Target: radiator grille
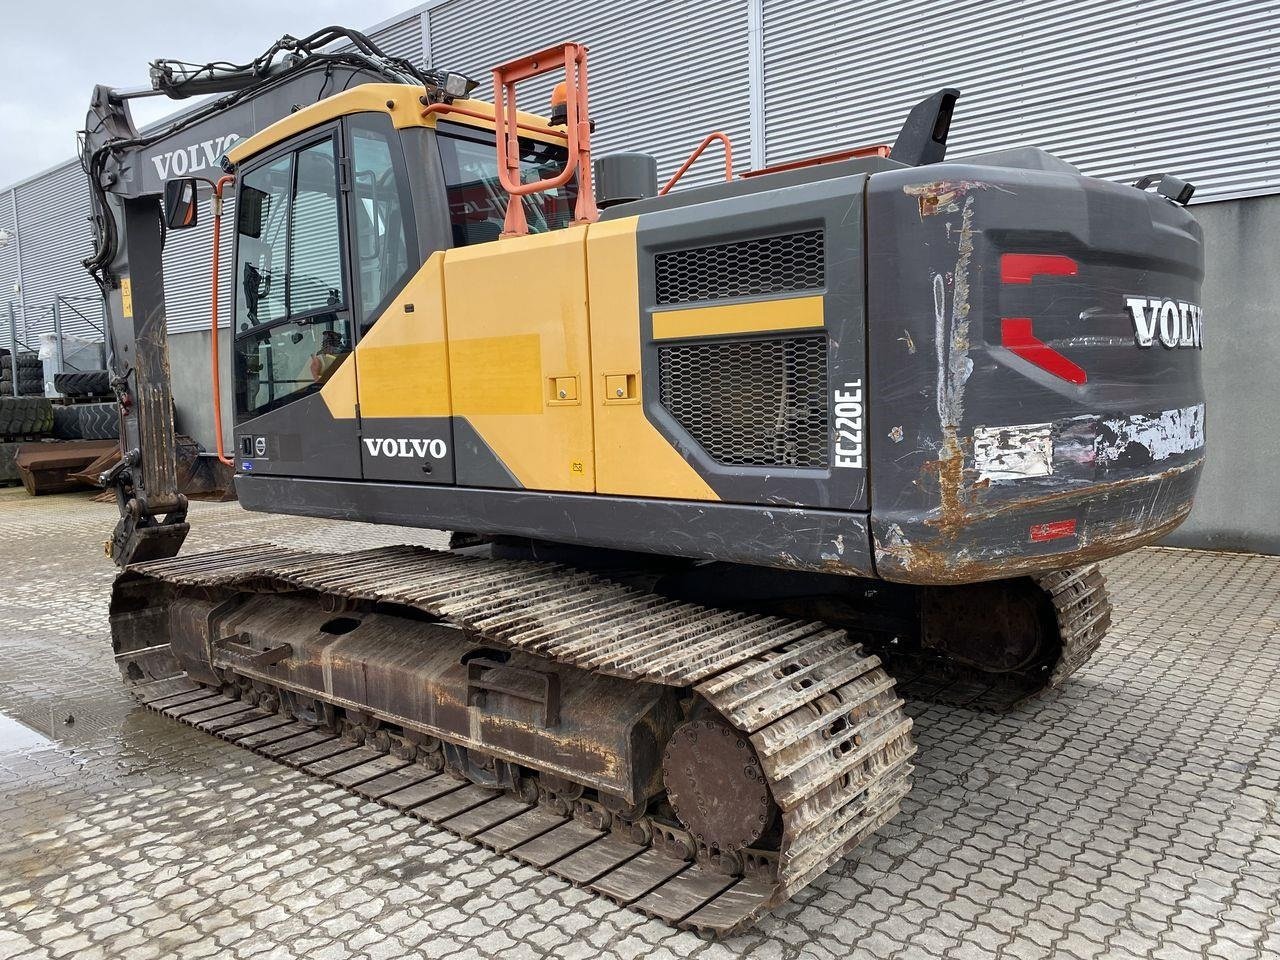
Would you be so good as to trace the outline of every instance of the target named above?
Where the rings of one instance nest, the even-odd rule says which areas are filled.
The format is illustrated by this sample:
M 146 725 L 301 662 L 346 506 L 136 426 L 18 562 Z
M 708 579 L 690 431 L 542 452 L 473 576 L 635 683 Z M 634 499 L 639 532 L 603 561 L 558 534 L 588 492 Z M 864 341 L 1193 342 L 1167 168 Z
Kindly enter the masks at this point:
M 656 300 L 661 305 L 817 289 L 823 287 L 825 275 L 823 230 L 810 231 L 657 254 L 655 258 Z
M 822 335 L 799 338 L 743 341 L 719 341 L 672 345 L 659 347 L 660 401 L 673 417 L 716 462 L 726 465 L 824 467 L 828 464 L 827 338 Z

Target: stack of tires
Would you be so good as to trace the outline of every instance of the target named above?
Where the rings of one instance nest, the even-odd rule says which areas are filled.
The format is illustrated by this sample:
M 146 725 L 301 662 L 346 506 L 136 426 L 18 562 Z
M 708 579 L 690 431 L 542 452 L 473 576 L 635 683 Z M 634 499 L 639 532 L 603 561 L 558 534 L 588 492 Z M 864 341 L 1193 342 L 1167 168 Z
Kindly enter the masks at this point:
M 114 439 L 119 436 L 118 404 L 114 402 L 92 402 L 54 406 L 52 413 L 51 433 L 57 440 L 99 440 Z
M 68 372 L 55 375 L 54 382 L 55 388 L 68 399 L 68 403 L 54 407 L 53 437 L 65 440 L 97 440 L 116 439 L 119 434 L 118 404 L 113 398 L 108 371 L 100 371 Z
M 20 477 L 15 460 L 17 449 L 24 442 L 48 436 L 52 431 L 54 424 L 54 409 L 50 400 L 42 396 L 22 396 L 0 395 L 0 486 L 20 482 Z
M 54 376 L 54 388 L 61 394 L 69 398 L 78 399 L 109 398 L 112 394 L 109 373 L 104 370 L 62 372 Z
M 17 396 L 43 396 L 45 392 L 43 367 L 43 363 L 35 353 L 21 353 L 14 355 L 7 352 L 0 359 L 0 395 L 11 397 L 15 395 L 14 384 L 17 380 Z

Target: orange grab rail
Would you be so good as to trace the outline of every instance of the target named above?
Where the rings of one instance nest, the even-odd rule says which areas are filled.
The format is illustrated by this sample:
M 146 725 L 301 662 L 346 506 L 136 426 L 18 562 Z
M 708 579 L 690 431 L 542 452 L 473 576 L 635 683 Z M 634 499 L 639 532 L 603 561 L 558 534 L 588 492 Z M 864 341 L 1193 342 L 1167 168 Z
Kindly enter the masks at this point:
M 574 223 L 588 223 L 598 219 L 599 212 L 595 202 L 592 174 L 587 86 L 587 46 L 567 42 L 493 69 L 495 135 L 500 183 L 509 195 L 502 237 L 520 236 L 529 233 L 523 204 L 518 198 L 564 186 L 577 172 L 579 179 L 574 214 Z M 520 81 L 559 70 L 564 69 L 566 93 L 566 126 L 568 158 L 564 169 L 553 178 L 525 183 L 520 178 L 519 122 L 515 86 Z
M 663 187 L 658 192 L 659 196 L 667 194 L 713 142 L 718 141 L 724 146 L 725 180 L 730 182 L 733 178 L 733 169 L 732 146 L 730 138 L 725 133 L 716 131 L 710 134 L 705 138 Z
M 219 341 L 218 326 L 219 292 L 219 260 L 223 197 L 224 187 L 235 180 L 233 176 L 228 175 L 220 178 L 214 186 L 214 212 L 212 262 L 212 305 L 211 348 L 212 398 L 217 455 L 219 462 L 232 467 L 233 463 L 226 455 L 224 448 L 221 410 Z

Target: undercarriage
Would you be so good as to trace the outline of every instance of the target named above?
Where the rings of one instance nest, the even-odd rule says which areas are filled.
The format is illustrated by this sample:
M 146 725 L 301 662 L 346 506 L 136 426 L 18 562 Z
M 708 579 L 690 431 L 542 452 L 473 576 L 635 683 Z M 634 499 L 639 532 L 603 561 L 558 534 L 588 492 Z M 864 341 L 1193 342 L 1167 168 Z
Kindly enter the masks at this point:
M 1089 656 L 1105 632 L 1109 607 L 1097 568 L 1053 574 L 982 596 L 913 593 L 860 583 L 790 582 L 766 575 L 774 589 L 753 583 L 748 571 L 680 564 L 649 569 L 615 561 L 594 572 L 540 560 L 525 544 L 458 553 L 396 547 L 330 556 L 259 545 L 132 566 L 117 580 L 111 615 L 116 658 L 127 681 L 148 706 L 538 867 L 678 926 L 722 936 L 742 928 L 813 880 L 894 816 L 911 785 L 911 724 L 888 666 L 904 672 L 911 690 L 986 708 L 1006 707 L 1063 680 Z M 982 671 L 973 662 L 985 651 L 999 669 Z

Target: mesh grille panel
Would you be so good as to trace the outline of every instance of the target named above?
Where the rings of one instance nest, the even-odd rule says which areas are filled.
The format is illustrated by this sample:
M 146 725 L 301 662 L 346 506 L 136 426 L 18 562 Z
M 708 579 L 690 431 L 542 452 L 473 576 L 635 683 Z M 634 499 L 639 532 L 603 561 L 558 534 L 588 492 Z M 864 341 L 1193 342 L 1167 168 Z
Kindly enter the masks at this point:
M 660 400 L 664 407 L 715 461 L 728 465 L 825 467 L 828 461 L 827 338 L 823 335 L 798 338 L 748 341 L 715 341 L 659 347 Z
M 655 258 L 656 298 L 659 305 L 815 289 L 823 286 L 825 274 L 823 231 L 818 230 L 657 254 Z

